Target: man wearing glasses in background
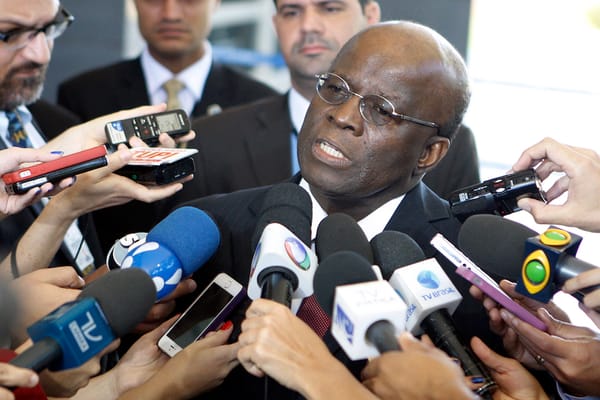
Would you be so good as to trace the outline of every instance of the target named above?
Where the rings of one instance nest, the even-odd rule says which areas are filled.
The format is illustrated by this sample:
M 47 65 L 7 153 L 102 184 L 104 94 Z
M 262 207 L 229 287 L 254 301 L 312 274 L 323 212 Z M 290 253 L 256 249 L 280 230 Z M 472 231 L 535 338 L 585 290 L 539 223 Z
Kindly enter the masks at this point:
M 172 199 L 184 201 L 196 197 L 270 184 L 285 180 L 297 172 L 299 168 L 296 153 L 297 134 L 300 130 L 310 101 L 315 93 L 316 75 L 327 71 L 340 48 L 350 37 L 364 28 L 380 21 L 380 6 L 376 0 L 274 0 L 276 10 L 272 20 L 279 41 L 279 45 L 290 74 L 291 87 L 288 92 L 228 110 L 219 115 L 199 118 L 193 121 L 193 128 L 199 135 L 189 146 L 198 148 L 199 152 L 195 155 L 196 167 L 195 180 Z M 425 176 L 424 181 L 441 197 L 446 198 L 454 190 L 479 182 L 479 165 L 474 136 L 468 127 L 460 124 L 452 147 L 439 165 Z
M 329 214 L 341 212 L 354 218 L 370 240 L 383 229 L 404 232 L 416 241 L 427 257 L 435 257 L 464 297 L 453 318 L 462 337 L 480 336 L 488 344 L 499 345 L 498 340 L 489 331 L 487 318 L 481 305 L 468 295 L 469 284 L 455 274 L 453 265 L 428 243 L 438 231 L 455 244 L 461 224 L 451 213 L 448 204 L 421 182 L 422 177 L 436 166 L 446 154 L 469 103 L 470 93 L 466 67 L 458 52 L 441 36 L 427 27 L 407 22 L 397 22 L 368 27 L 346 43 L 330 67 L 315 78 L 317 95 L 311 101 L 298 138 L 298 154 L 301 174 L 292 180 L 309 193 L 312 203 L 312 240 L 320 222 Z M 249 237 L 256 228 L 269 186 L 212 196 L 188 203 L 210 213 L 218 223 L 222 233 L 221 245 L 215 256 L 194 275 L 200 287 L 218 272 L 226 272 L 242 283 L 247 281 L 254 251 Z M 215 392 L 207 394 L 207 398 L 264 398 L 264 382 L 246 374 L 238 367 Z M 284 342 L 304 343 L 297 333 L 289 332 L 291 326 L 279 320 L 273 324 L 263 324 L 280 332 L 276 336 Z M 269 380 L 269 399 L 298 398 Z M 328 331 L 323 338 L 332 354 L 343 359 L 340 348 Z M 263 337 L 261 332 L 239 340 L 243 347 Z M 262 346 L 265 353 L 276 353 L 280 347 L 275 339 L 273 346 Z M 278 358 L 291 365 L 303 357 Z M 247 365 L 253 361 L 241 357 L 241 350 L 237 357 Z M 305 378 L 302 370 L 295 377 Z M 247 330 L 247 318 L 241 328 Z M 283 378 L 283 384 L 294 388 Z M 353 368 L 361 366 L 347 362 Z

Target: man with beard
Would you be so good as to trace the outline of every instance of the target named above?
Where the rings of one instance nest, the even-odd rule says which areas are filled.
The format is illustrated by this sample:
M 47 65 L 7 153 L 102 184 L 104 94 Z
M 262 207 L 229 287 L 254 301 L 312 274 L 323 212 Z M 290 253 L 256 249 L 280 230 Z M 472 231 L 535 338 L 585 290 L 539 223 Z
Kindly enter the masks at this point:
M 282 52 L 290 73 L 291 87 L 287 93 L 228 110 L 218 115 L 199 118 L 192 122 L 193 129 L 200 134 L 190 143 L 190 147 L 198 148 L 199 153 L 195 155 L 196 167 L 195 180 L 169 201 L 184 201 L 197 197 L 275 183 L 288 178 L 299 170 L 296 151 L 297 134 L 302 126 L 306 110 L 315 92 L 316 74 L 326 71 L 341 47 L 350 37 L 362 29 L 380 20 L 380 7 L 376 0 L 275 0 L 276 11 L 272 18 Z M 460 124 L 452 146 L 446 156 L 439 165 L 425 176 L 424 180 L 436 193 L 445 199 L 454 190 L 479 182 L 479 166 L 474 137 L 470 129 Z
M 138 199 L 150 202 L 171 195 L 182 187 L 181 182 L 158 188 L 148 188 L 111 172 L 125 165 L 131 156 L 127 149 L 122 148 L 108 157 L 108 166 L 79 175 L 79 180 L 71 179 L 71 187 L 54 196 L 51 201 L 39 202 L 19 213 L 6 217 L 0 224 L 0 257 L 5 260 L 2 265 L 3 273 L 7 268 L 14 277 L 31 270 L 52 265 L 74 265 L 82 276 L 93 271 L 95 266 L 103 265 L 103 261 L 89 212 L 93 210 Z M 111 120 L 130 117 L 164 110 L 164 106 L 144 107 L 107 116 L 69 130 L 47 144 L 45 138 L 32 118 L 26 105 L 35 101 L 41 93 L 55 38 L 65 31 L 73 19 L 69 12 L 55 0 L 0 1 L 0 147 L 43 147 L 62 153 L 73 153 L 105 142 L 104 124 Z M 45 185 L 37 196 L 41 197 L 48 194 L 53 185 Z

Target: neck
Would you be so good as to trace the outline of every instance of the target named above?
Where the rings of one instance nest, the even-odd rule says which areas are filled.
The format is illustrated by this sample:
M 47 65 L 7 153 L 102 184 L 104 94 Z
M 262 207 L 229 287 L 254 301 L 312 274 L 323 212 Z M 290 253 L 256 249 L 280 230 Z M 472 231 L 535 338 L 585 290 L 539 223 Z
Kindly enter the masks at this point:
M 204 56 L 204 50 L 203 48 L 199 50 L 194 53 L 184 54 L 162 54 L 150 48 L 149 47 L 149 52 L 155 60 L 174 74 L 180 73 L 182 71 L 198 61 Z
M 316 80 L 315 78 L 311 79 L 306 79 L 295 77 L 291 74 L 291 86 L 301 95 L 308 101 L 310 102 L 315 93 L 315 88 Z

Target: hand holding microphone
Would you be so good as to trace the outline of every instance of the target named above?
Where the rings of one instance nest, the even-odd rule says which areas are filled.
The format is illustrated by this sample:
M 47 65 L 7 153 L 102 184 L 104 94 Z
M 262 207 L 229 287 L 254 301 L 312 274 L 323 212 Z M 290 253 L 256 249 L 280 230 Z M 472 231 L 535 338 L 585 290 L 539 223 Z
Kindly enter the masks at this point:
M 246 312 L 246 318 L 242 324 L 242 332 L 239 337 L 240 349 L 238 353 L 238 359 L 247 371 L 256 376 L 268 375 L 287 387 L 298 392 L 307 399 L 358 399 L 373 400 L 373 396 L 355 379 L 345 366 L 332 355 L 323 341 L 311 328 L 291 313 L 290 309 L 281 304 L 265 299 L 256 299 Z
M 424 331 L 431 339 L 435 345 L 451 357 L 455 357 L 461 362 L 461 366 L 467 376 L 480 376 L 485 380 L 485 384 L 478 389 L 477 394 L 490 397 L 495 389 L 495 384 L 487 369 L 476 356 L 460 336 L 453 321 L 450 316 L 456 309 L 463 298 L 434 258 L 426 260 L 420 248 L 412 238 L 399 232 L 388 232 L 384 231 L 373 239 L 375 261 L 381 267 L 384 277 L 389 279 L 391 285 L 402 297 L 408 305 L 407 320 L 407 329 L 416 334 Z M 413 262 L 418 259 L 423 260 L 406 266 L 407 262 Z
M 155 291 L 154 286 L 146 274 L 136 269 L 114 271 L 102 277 L 85 288 L 75 301 L 64 304 L 28 328 L 28 333 L 35 344 L 9 362 L 14 365 L 39 371 L 48 368 L 56 370 L 78 367 L 100 352 L 117 338 L 128 332 L 146 315 L 155 299 Z

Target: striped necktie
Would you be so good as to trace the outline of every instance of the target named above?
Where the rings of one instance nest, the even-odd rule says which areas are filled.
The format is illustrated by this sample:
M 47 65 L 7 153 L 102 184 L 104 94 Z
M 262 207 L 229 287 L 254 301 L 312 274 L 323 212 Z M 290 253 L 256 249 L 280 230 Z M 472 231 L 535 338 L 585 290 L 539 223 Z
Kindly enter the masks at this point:
M 29 147 L 33 147 L 31 142 L 27 134 L 24 129 L 22 122 L 19 116 L 17 111 L 6 111 L 5 114 L 8 120 L 7 137 L 12 146 L 25 148 Z

